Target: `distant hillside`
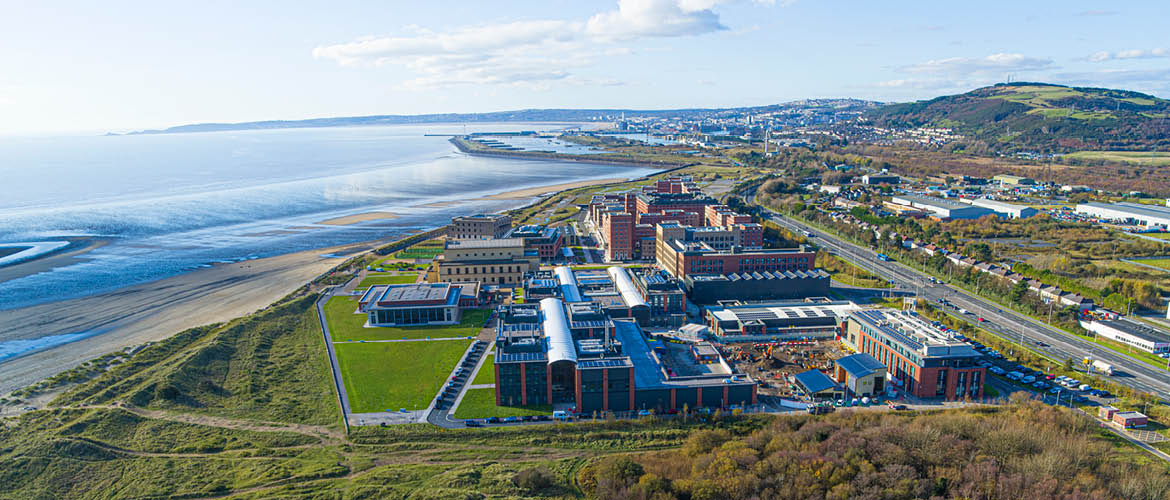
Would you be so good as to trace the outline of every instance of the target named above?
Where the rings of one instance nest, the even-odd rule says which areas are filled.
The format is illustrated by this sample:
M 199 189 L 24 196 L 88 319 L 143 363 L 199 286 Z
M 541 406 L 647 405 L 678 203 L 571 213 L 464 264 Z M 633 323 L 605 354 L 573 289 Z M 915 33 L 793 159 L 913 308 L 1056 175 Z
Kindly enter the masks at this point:
M 628 117 L 686 119 L 724 117 L 729 114 L 746 113 L 775 113 L 787 111 L 818 110 L 828 113 L 859 112 L 878 106 L 876 102 L 853 99 L 812 99 L 780 104 L 734 108 L 695 108 L 664 110 L 606 109 L 533 109 L 478 113 L 453 113 L 406 115 L 381 115 L 321 118 L 300 120 L 278 120 L 232 123 L 209 123 L 182 125 L 158 130 L 146 130 L 128 133 L 130 135 L 267 129 L 310 128 L 348 126 L 441 123 L 543 122 L 571 122 L 612 121 L 624 115 Z
M 875 125 L 899 127 L 934 126 L 952 128 L 963 135 L 984 141 L 995 150 L 1006 151 L 1067 152 L 1077 150 L 1170 150 L 1170 101 L 1138 92 L 1097 88 L 1070 87 L 1052 84 L 1020 82 L 981 88 L 964 94 L 940 97 L 926 101 L 885 105 L 866 114 Z

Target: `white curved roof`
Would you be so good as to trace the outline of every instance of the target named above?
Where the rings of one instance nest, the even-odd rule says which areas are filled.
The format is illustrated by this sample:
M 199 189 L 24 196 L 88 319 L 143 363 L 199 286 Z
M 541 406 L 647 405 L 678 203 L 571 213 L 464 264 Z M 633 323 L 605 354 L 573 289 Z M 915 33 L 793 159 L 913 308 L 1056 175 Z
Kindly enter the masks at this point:
M 627 270 L 623 267 L 613 266 L 606 269 L 609 274 L 627 307 L 648 306 L 632 281 Z
M 548 360 L 550 364 L 559 361 L 569 361 L 576 363 L 578 359 L 568 322 L 563 303 L 560 299 L 550 297 L 540 300 L 540 306 L 543 317 L 542 324 L 548 347 Z
M 580 291 L 574 272 L 568 266 L 558 266 L 553 270 L 560 284 L 562 296 L 565 302 L 583 302 L 584 298 Z

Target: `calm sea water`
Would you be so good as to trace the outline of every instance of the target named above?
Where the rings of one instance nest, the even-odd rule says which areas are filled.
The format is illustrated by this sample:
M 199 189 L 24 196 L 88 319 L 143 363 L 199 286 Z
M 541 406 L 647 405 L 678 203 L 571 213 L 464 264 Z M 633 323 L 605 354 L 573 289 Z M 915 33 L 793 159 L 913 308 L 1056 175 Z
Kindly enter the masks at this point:
M 474 157 L 461 154 L 443 138 L 423 135 L 464 133 L 463 125 L 432 125 L 278 130 L 104 137 L 0 138 L 0 243 L 49 240 L 80 236 L 109 238 L 113 242 L 85 255 L 89 260 L 43 273 L 0 283 L 0 310 L 103 292 L 194 270 L 216 262 L 237 261 L 404 234 L 445 224 L 452 215 L 498 211 L 528 203 L 515 200 L 474 200 L 485 195 L 522 188 L 596 178 L 642 176 L 652 171 L 644 168 Z M 339 227 L 313 224 L 324 219 L 375 210 L 395 212 L 400 219 Z M 469 126 L 468 132 L 550 129 L 556 126 L 525 124 Z M 439 207 L 435 202 L 459 202 Z

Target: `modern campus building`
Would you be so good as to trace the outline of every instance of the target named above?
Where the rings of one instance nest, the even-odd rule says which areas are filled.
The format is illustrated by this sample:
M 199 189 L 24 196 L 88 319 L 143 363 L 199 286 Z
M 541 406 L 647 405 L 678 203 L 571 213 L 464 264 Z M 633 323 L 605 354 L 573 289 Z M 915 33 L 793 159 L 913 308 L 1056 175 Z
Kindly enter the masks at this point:
M 662 325 L 681 325 L 685 318 L 686 298 L 679 282 L 658 272 L 650 271 L 643 274 L 615 265 L 606 269 L 582 269 L 574 270 L 564 265 L 551 270 L 543 270 L 531 273 L 525 284 L 525 297 L 527 301 L 536 301 L 551 297 L 571 303 L 588 302 L 600 307 L 612 318 L 632 318 L 641 326 Z
M 733 367 L 710 345 L 665 343 L 648 339 L 636 322 L 629 319 L 613 320 L 596 304 L 586 302 L 568 303 L 558 298 L 549 297 L 534 303 L 500 306 L 494 360 L 497 405 L 525 405 L 548 404 L 586 414 L 597 412 L 647 410 L 664 411 L 674 409 L 756 404 L 756 383 Z
M 478 214 L 469 216 L 453 217 L 448 233 L 449 237 L 455 239 L 487 239 L 502 238 L 511 229 L 512 221 L 510 216 L 502 214 Z
M 1040 211 L 1028 206 L 1003 202 L 986 198 L 975 198 L 971 199 L 962 199 L 961 201 L 977 207 L 986 208 L 992 210 L 1002 217 L 1010 219 L 1025 219 L 1037 215 Z
M 815 296 L 825 296 L 829 294 L 830 277 L 826 272 L 814 269 L 815 253 L 803 247 L 791 249 L 751 249 L 732 247 L 722 250 L 702 241 L 686 241 L 669 237 L 661 230 L 663 237 L 658 239 L 656 255 L 658 266 L 683 282 L 691 301 L 701 304 L 713 304 L 722 300 L 754 300 L 791 299 Z M 660 230 L 668 228 L 660 225 Z
M 1170 335 L 1166 332 L 1129 319 L 1119 318 L 1115 319 L 1095 319 L 1087 321 L 1080 321 L 1081 326 L 1095 334 L 1150 353 L 1161 353 L 1170 352 Z
M 645 260 L 654 258 L 656 243 L 660 238 L 657 227 L 666 223 L 684 233 L 675 237 L 708 242 L 719 248 L 732 246 L 757 247 L 762 246 L 762 227 L 754 223 L 750 216 L 737 213 L 697 189 L 687 176 L 659 181 L 638 191 L 594 196 L 589 205 L 588 214 L 598 231 L 607 261 Z
M 360 297 L 358 310 L 368 316 L 367 325 L 372 326 L 394 326 L 443 325 L 456 324 L 460 322 L 464 286 L 445 283 L 418 283 L 395 285 L 373 285 Z
M 933 217 L 942 220 L 967 219 L 976 219 L 988 215 L 995 215 L 995 210 L 936 197 L 914 194 L 898 194 L 891 198 L 892 203 L 903 206 L 925 211 Z
M 561 228 L 538 225 L 525 225 L 511 229 L 504 238 L 514 238 L 523 240 L 525 249 L 536 251 L 541 261 L 549 261 L 562 257 L 561 252 L 564 243 L 564 239 Z
M 854 311 L 848 318 L 844 340 L 858 351 L 871 355 L 888 368 L 891 383 L 912 396 L 922 398 L 943 398 L 949 400 L 961 399 L 965 397 L 982 398 L 986 369 L 976 364 L 980 355 L 970 344 L 956 339 L 910 312 L 887 309 Z
M 823 297 L 803 300 L 753 302 L 734 301 L 706 307 L 706 319 L 712 335 L 721 342 L 748 342 L 759 341 L 780 342 L 798 340 L 831 340 L 842 336 L 841 328 L 849 314 L 858 309 L 857 304 L 842 300 L 833 301 Z
M 1140 204 L 1125 202 L 1107 204 L 1103 203 L 1090 202 L 1076 205 L 1076 213 L 1085 216 L 1100 219 L 1104 221 L 1153 227 L 1170 228 L 1170 207 Z
M 808 397 L 814 401 L 821 400 L 834 400 L 844 396 L 844 391 L 841 385 L 823 372 L 816 369 L 812 369 L 807 371 L 795 374 L 793 378 L 796 386 Z
M 517 238 L 503 238 L 501 239 L 485 239 L 445 240 L 443 253 L 436 257 L 427 273 L 427 281 L 434 283 L 479 282 L 487 286 L 514 286 L 522 283 L 524 275 L 539 269 L 539 256 L 536 250 L 528 250 L 523 239 Z

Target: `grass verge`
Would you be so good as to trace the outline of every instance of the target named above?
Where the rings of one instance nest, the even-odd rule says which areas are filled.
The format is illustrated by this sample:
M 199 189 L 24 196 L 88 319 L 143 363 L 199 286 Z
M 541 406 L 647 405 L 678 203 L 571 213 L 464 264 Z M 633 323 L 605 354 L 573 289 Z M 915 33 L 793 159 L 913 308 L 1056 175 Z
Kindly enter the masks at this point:
M 421 341 L 335 344 L 335 350 L 349 400 L 351 410 L 356 413 L 378 412 L 403 408 L 410 410 L 418 410 L 426 408 L 445 382 L 448 376 L 469 345 L 471 341 L 453 340 L 438 341 Z

